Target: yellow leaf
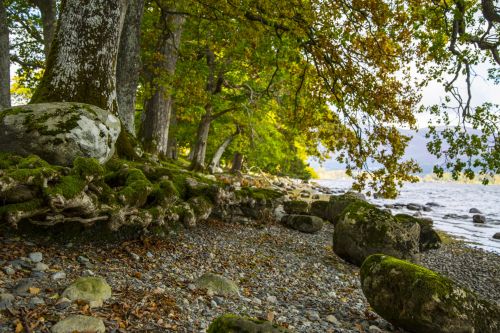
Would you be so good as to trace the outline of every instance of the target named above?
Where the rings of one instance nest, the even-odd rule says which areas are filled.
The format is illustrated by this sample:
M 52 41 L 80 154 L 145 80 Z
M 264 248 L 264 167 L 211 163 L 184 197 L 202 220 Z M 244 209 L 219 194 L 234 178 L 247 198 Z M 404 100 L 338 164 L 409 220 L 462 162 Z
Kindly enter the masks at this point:
M 24 327 L 23 326 L 19 321 L 16 325 L 15 329 L 15 333 L 20 333 L 24 331 Z
M 29 288 L 29 293 L 35 295 L 39 294 L 40 292 L 40 288 L 32 287 Z

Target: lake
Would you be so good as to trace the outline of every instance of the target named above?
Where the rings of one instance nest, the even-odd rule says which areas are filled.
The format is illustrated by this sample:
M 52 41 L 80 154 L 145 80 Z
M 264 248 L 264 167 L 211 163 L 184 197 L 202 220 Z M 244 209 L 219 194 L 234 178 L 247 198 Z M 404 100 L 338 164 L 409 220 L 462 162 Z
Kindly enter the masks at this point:
M 422 182 L 414 184 L 410 183 L 404 185 L 398 198 L 394 200 L 369 198 L 371 202 L 379 205 L 400 203 L 404 204 L 413 203 L 424 205 L 429 202 L 434 202 L 442 207 L 432 207 L 432 212 L 421 212 L 423 216 L 431 217 L 434 221 L 435 228 L 461 238 L 473 246 L 495 252 L 500 253 L 500 240 L 493 239 L 493 235 L 500 231 L 500 185 L 492 185 L 486 186 L 475 184 L 469 184 L 434 182 Z M 319 180 L 315 182 L 335 190 L 349 190 L 353 181 L 346 180 Z M 486 218 L 486 224 L 472 223 L 472 214 L 468 212 L 472 207 L 480 210 Z M 391 209 L 394 214 L 401 213 L 413 214 L 416 212 L 405 209 Z M 452 218 L 444 218 L 448 214 L 459 215 Z

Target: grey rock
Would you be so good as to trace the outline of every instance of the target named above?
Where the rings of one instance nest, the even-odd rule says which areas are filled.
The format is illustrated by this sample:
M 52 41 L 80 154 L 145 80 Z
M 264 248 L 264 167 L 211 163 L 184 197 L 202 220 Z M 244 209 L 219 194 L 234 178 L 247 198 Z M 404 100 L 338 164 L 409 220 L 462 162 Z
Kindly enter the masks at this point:
M 33 308 L 40 305 L 44 305 L 45 303 L 46 302 L 42 299 L 38 297 L 32 297 L 29 302 L 29 307 L 32 308 Z
M 28 255 L 28 256 L 30 260 L 34 263 L 38 263 L 42 261 L 43 259 L 43 254 L 40 252 L 33 252 Z
M 323 226 L 323 220 L 317 216 L 303 215 L 286 215 L 282 217 L 281 222 L 286 226 L 293 229 L 306 233 L 315 233 L 321 230 Z
M 486 217 L 483 215 L 482 215 L 477 214 L 473 216 L 473 221 L 474 223 L 478 223 L 482 224 L 486 223 Z
M 494 234 L 493 237 L 495 239 L 499 239 L 500 241 L 500 232 L 498 232 Z
M 14 293 L 21 296 L 28 295 L 29 288 L 33 287 L 34 285 L 34 280 L 32 279 L 22 279 L 17 283 L 13 289 Z
M 405 207 L 409 210 L 419 211 L 423 209 L 423 206 L 419 204 L 414 203 L 410 203 Z
M 444 207 L 438 203 L 434 202 L 429 202 L 425 204 L 426 206 L 435 207 Z
M 54 272 L 56 273 L 52 274 L 51 279 L 54 280 L 58 280 L 65 279 L 66 277 L 66 273 L 64 271 L 60 271 L 58 272 Z
M 101 277 L 80 277 L 68 287 L 63 291 L 62 297 L 65 297 L 73 301 L 83 301 L 88 303 L 92 307 L 98 307 L 102 306 L 103 302 L 111 297 L 111 287 L 107 283 L 105 279 Z
M 49 267 L 48 265 L 41 262 L 38 262 L 33 269 L 33 271 L 40 272 L 44 272 L 49 269 Z
M 356 265 L 360 265 L 369 255 L 377 253 L 382 253 L 405 259 L 414 260 L 418 259 L 419 248 L 420 226 L 416 221 L 410 220 L 399 220 L 389 213 L 379 209 L 372 205 L 366 202 L 358 201 L 348 206 L 342 214 L 339 221 L 334 229 L 333 236 L 333 249 L 336 254 L 342 258 Z
M 102 319 L 98 318 L 80 315 L 73 315 L 59 322 L 52 327 L 51 330 L 52 333 L 65 333 L 84 332 L 101 333 L 105 333 L 105 327 Z
M 308 214 L 309 210 L 309 203 L 305 201 L 299 200 L 290 200 L 292 201 L 287 201 L 283 203 L 283 207 L 285 212 L 288 214 Z
M 0 151 L 11 152 L 22 155 L 36 154 L 51 164 L 71 166 L 76 156 L 95 158 L 104 163 L 111 158 L 114 152 L 114 146 L 120 132 L 121 127 L 119 119 L 109 112 L 92 105 L 68 102 L 33 104 L 14 107 L 0 112 Z
M 213 294 L 227 296 L 233 295 L 235 296 L 239 295 L 239 291 L 238 287 L 234 282 L 229 279 L 217 274 L 209 273 L 204 273 L 196 282 L 196 286 L 201 289 L 206 289 L 209 291 L 213 292 Z
M 12 303 L 13 303 L 15 299 L 14 295 L 7 293 L 1 293 L 0 296 L 0 310 L 4 310 L 8 308 L 12 307 Z
M 7 267 L 4 267 L 3 271 L 4 269 L 4 272 L 8 275 L 14 275 L 16 271 L 15 270 L 14 268 L 10 266 L 5 266 Z
M 266 299 L 267 302 L 272 304 L 277 303 L 277 297 L 275 296 L 270 295 L 272 296 L 268 296 Z
M 379 327 L 372 325 L 368 327 L 368 332 L 371 333 L 382 333 L 383 331 Z
M 335 326 L 339 326 L 340 324 L 339 320 L 333 315 L 329 315 L 325 318 L 326 320 L 326 321 L 335 325 Z
M 482 214 L 482 213 L 479 209 L 475 208 L 471 208 L 469 211 L 469 213 L 474 214 Z

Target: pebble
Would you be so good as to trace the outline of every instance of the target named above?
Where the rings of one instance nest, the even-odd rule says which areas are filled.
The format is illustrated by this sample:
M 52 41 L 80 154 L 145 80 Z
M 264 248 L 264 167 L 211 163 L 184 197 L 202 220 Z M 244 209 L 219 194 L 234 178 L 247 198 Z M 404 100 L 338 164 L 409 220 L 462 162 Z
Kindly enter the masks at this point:
M 275 296 L 268 296 L 266 299 L 266 301 L 269 303 L 273 303 L 271 304 L 277 303 L 277 297 Z
M 313 310 L 310 310 L 306 312 L 306 316 L 309 320 L 314 321 L 320 321 L 320 317 L 318 312 Z
M 482 215 L 477 214 L 473 216 L 473 222 L 476 223 L 486 223 L 486 217 L 483 215 Z
M 43 259 L 43 254 L 40 252 L 33 252 L 28 255 L 28 256 L 30 260 L 34 263 L 38 263 L 42 261 Z
M 217 302 L 215 300 L 211 300 L 211 302 L 210 303 L 212 308 L 217 308 L 218 306 Z
M 500 241 L 500 232 L 496 233 L 493 235 L 494 240 L 495 239 L 499 239 Z
M 15 270 L 15 269 L 10 266 L 5 266 L 7 267 L 3 267 L 5 268 L 3 269 L 6 274 L 9 275 L 14 275 L 16 271 Z
M 12 302 L 13 303 L 15 299 L 14 295 L 7 293 L 4 293 L 0 294 L 0 310 L 4 310 L 12 306 Z
M 193 283 L 189 284 L 188 284 L 187 288 L 192 291 L 195 291 L 196 289 L 196 288 L 195 284 L 191 284 Z
M 155 257 L 154 256 L 151 252 L 147 252 L 146 256 L 151 259 Z
M 43 272 L 49 269 L 49 267 L 48 265 L 41 262 L 37 262 L 34 268 L 33 267 L 33 271 L 42 272 Z
M 18 295 L 26 295 L 31 287 L 33 287 L 34 283 L 35 282 L 31 279 L 21 279 L 14 288 L 14 293 Z
M 135 253 L 131 252 L 129 253 L 132 259 L 136 261 L 140 261 L 141 257 L 140 259 L 140 256 Z
M 30 299 L 29 304 L 30 308 L 33 308 L 40 305 L 44 305 L 45 303 L 46 302 L 42 299 L 38 297 L 34 297 Z
M 58 280 L 65 279 L 66 277 L 66 273 L 64 271 L 60 271 L 58 272 L 57 272 L 53 274 L 52 273 L 51 279 L 54 280 Z
M 330 323 L 334 324 L 336 326 L 340 325 L 340 323 L 338 319 L 333 315 L 329 315 L 326 317 L 326 321 L 328 321 Z
M 370 327 L 369 325 L 368 332 L 371 333 L 381 333 L 383 332 L 379 327 L 372 325 Z

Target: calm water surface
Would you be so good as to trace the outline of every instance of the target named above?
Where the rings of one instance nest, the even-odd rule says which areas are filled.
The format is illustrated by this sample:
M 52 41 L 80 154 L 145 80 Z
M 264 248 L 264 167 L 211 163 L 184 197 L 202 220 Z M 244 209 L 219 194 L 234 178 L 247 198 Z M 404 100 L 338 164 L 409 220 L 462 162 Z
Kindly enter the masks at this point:
M 378 199 L 369 199 L 376 204 L 415 203 L 423 205 L 429 202 L 439 203 L 443 207 L 432 207 L 432 212 L 422 212 L 423 216 L 431 217 L 434 221 L 435 228 L 462 238 L 473 246 L 479 247 L 489 251 L 500 253 L 500 241 L 492 238 L 495 233 L 500 232 L 500 185 L 490 185 L 486 186 L 473 184 L 443 183 L 436 182 L 422 182 L 414 184 L 405 184 L 398 198 L 394 200 Z M 348 190 L 353 182 L 344 180 L 318 180 L 318 184 L 337 190 Z M 472 208 L 478 208 L 487 219 L 486 224 L 476 224 L 472 222 L 472 215 L 468 212 Z M 403 209 L 394 209 L 392 213 L 406 213 L 413 214 L 416 212 Z M 443 218 L 448 214 L 455 214 L 460 216 L 453 218 Z

